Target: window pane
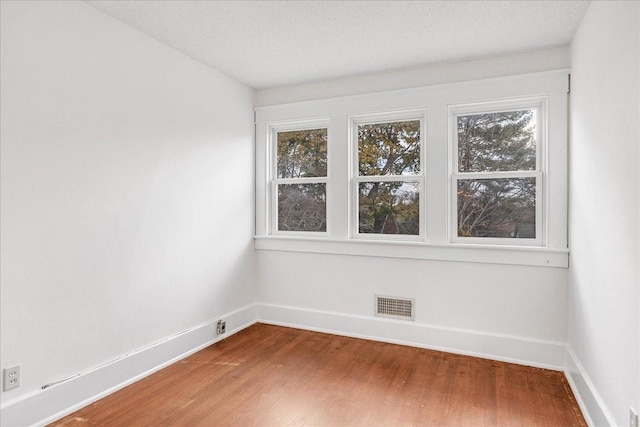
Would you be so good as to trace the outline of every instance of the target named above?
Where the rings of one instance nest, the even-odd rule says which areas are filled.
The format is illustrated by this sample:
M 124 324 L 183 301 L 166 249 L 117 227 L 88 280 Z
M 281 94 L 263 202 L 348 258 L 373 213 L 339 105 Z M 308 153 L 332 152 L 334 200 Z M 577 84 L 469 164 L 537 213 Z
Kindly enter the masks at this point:
M 536 142 L 535 138 L 536 120 L 536 114 L 535 110 L 514 111 L 458 116 L 457 122 L 458 130 L 458 172 L 478 172 L 501 171 L 536 170 Z
M 419 235 L 419 184 L 414 182 L 365 182 L 359 184 L 359 233 Z
M 358 159 L 360 176 L 401 175 L 411 175 L 420 173 L 420 120 L 385 123 L 358 125 Z
M 536 178 L 507 178 L 501 179 L 458 180 L 457 196 L 458 210 L 458 236 L 463 237 L 520 238 L 536 238 L 535 213 Z
M 326 231 L 326 184 L 322 183 L 316 183 L 312 184 L 284 184 L 278 185 L 278 230 L 283 231 L 305 231 L 322 232 Z
M 327 175 L 327 128 L 322 129 L 316 129 L 282 132 L 277 132 L 277 178 L 283 178 L 316 177 L 323 177 Z

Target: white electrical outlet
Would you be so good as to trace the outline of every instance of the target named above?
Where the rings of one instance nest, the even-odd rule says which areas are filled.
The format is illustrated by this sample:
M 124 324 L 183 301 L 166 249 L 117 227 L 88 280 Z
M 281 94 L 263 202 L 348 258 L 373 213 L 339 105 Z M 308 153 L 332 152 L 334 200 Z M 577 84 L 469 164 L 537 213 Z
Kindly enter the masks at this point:
M 629 415 L 629 427 L 640 427 L 638 423 L 638 415 L 634 410 L 633 408 L 630 408 Z
M 8 368 L 3 369 L 3 391 L 8 391 L 12 389 L 18 388 L 20 385 L 20 365 L 16 365 Z

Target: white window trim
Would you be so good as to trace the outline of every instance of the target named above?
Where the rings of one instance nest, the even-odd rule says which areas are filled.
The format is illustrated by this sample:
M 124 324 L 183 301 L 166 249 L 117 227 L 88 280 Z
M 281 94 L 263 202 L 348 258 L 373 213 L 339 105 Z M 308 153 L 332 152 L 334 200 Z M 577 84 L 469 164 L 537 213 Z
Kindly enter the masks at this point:
M 521 246 L 544 246 L 547 239 L 547 220 L 544 208 L 547 204 L 544 174 L 547 166 L 546 158 L 548 134 L 547 123 L 547 96 L 500 100 L 454 105 L 449 106 L 449 153 L 450 160 L 449 179 L 449 242 L 454 243 L 479 244 Z M 457 184 L 459 180 L 501 179 L 499 178 L 536 178 L 536 239 L 466 237 L 458 236 L 457 231 Z M 536 170 L 532 171 L 478 172 L 458 172 L 457 118 L 461 115 L 492 113 L 519 110 L 535 110 L 537 122 L 536 131 Z
M 256 108 L 256 216 L 255 249 L 268 250 L 449 261 L 506 264 L 568 268 L 567 227 L 567 69 L 399 90 L 267 106 Z M 512 99 L 547 99 L 545 148 L 536 173 L 542 173 L 540 186 L 543 190 L 543 202 L 536 204 L 544 216 L 543 243 L 539 246 L 513 245 L 513 238 L 506 245 L 451 241 L 451 179 L 450 106 L 471 106 L 497 101 L 504 103 Z M 421 207 L 425 212 L 424 239 L 412 241 L 368 239 L 359 239 L 353 237 L 353 158 L 350 123 L 351 117 L 410 110 L 426 110 L 422 169 L 425 173 L 425 188 L 421 192 Z M 328 145 L 327 232 L 289 235 L 273 235 L 271 224 L 271 177 L 269 132 L 272 126 L 292 129 L 292 125 L 303 123 L 302 127 L 328 121 Z
M 350 221 L 349 225 L 351 239 L 391 241 L 426 241 L 426 235 L 426 175 L 425 171 L 426 165 L 426 109 L 413 109 L 387 112 L 383 112 L 353 115 L 348 116 L 349 125 L 350 169 Z M 358 126 L 365 124 L 379 124 L 402 121 L 415 121 L 420 120 L 420 173 L 415 175 L 364 176 L 359 176 L 358 139 Z M 364 233 L 359 233 L 359 184 L 365 182 L 390 182 L 392 181 L 413 182 L 418 183 L 419 191 L 419 235 L 412 235 Z
M 270 218 L 269 225 L 270 233 L 275 236 L 328 237 L 330 234 L 330 225 L 331 219 L 329 214 L 330 210 L 330 162 L 327 161 L 327 175 L 323 177 L 277 178 L 277 133 L 284 132 L 327 128 L 327 160 L 329 159 L 330 121 L 330 119 L 326 118 L 290 122 L 272 123 L 268 125 L 269 175 L 270 189 L 269 204 Z M 278 185 L 285 185 L 288 184 L 325 184 L 326 231 L 300 231 L 278 230 Z
M 441 245 L 418 242 L 359 240 L 352 239 L 346 240 L 300 237 L 282 236 L 255 236 L 255 249 L 339 255 L 348 255 L 442 261 L 499 264 L 567 268 L 569 250 L 565 248 L 561 249 L 520 246 L 492 245 L 450 244 Z

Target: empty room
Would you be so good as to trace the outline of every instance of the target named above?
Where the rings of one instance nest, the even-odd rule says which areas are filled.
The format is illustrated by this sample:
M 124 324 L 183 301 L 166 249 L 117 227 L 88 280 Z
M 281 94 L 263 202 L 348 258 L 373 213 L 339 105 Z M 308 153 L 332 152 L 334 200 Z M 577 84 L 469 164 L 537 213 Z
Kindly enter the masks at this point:
M 639 427 L 640 389 L 640 1 L 4 1 L 0 1 L 0 359 L 2 378 L 0 426 L 542 426 Z

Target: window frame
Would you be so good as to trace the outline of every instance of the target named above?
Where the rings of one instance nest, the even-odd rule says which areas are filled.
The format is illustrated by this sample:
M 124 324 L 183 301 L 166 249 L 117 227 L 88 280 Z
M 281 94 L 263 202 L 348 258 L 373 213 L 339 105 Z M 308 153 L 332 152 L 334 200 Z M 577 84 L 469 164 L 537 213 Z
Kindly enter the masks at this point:
M 394 90 L 255 106 L 255 179 L 255 231 L 254 242 L 256 250 L 267 250 L 395 258 L 567 268 L 569 250 L 567 244 L 568 178 L 567 69 L 549 71 Z M 543 190 L 541 203 L 536 203 L 536 208 L 542 210 L 543 220 L 542 245 L 519 245 L 511 237 L 504 245 L 493 242 L 451 242 L 451 179 L 450 106 L 466 106 L 535 98 L 547 98 L 545 146 L 537 166 L 542 172 L 541 182 L 535 182 Z M 375 239 L 369 235 L 354 239 L 354 193 L 352 177 L 354 160 L 350 117 L 410 110 L 426 110 L 422 170 L 425 174 L 424 191 L 421 187 L 421 208 L 425 215 L 423 240 Z M 319 121 L 328 121 L 327 232 L 291 232 L 287 234 L 274 234 L 272 225 L 273 211 L 271 178 L 272 160 L 270 126 L 288 130 L 297 124 L 317 126 Z
M 426 129 L 427 113 L 426 108 L 416 109 L 359 114 L 354 114 L 347 117 L 349 125 L 348 129 L 349 135 L 350 171 L 349 178 L 350 182 L 349 189 L 350 202 L 349 227 L 349 237 L 358 240 L 403 241 L 426 241 L 427 235 L 427 222 L 426 215 L 427 199 L 426 170 L 427 164 Z M 362 125 L 379 124 L 416 120 L 420 122 L 420 134 L 419 149 L 420 173 L 413 175 L 383 175 L 359 176 L 359 149 L 358 126 Z M 418 184 L 419 192 L 419 233 L 414 235 L 371 233 L 359 233 L 359 184 L 370 182 L 395 182 L 414 182 Z
M 547 220 L 545 213 L 546 199 L 545 179 L 548 132 L 547 120 L 548 108 L 548 96 L 537 96 L 535 97 L 520 97 L 509 99 L 450 105 L 448 109 L 449 125 L 449 133 L 448 137 L 449 149 L 449 242 L 454 244 L 459 243 L 490 245 L 528 246 L 544 246 L 546 242 Z M 457 120 L 459 116 L 490 113 L 517 111 L 536 110 L 536 165 L 535 170 L 500 171 L 484 172 L 459 172 L 458 161 L 458 135 Z M 459 180 L 478 180 L 505 179 L 534 178 L 536 182 L 535 211 L 535 238 L 505 238 L 483 237 L 467 237 L 458 235 L 458 204 L 457 189 Z
M 329 154 L 330 146 L 329 142 L 331 137 L 330 122 L 330 118 L 316 119 L 275 123 L 268 124 L 269 178 L 269 210 L 270 214 L 269 227 L 270 234 L 276 236 L 296 236 L 319 237 L 326 237 L 330 236 L 330 171 L 331 167 L 329 159 Z M 314 129 L 326 129 L 327 133 L 327 174 L 323 177 L 278 178 L 278 154 L 277 139 L 278 133 L 296 131 L 312 130 Z M 290 184 L 325 184 L 325 231 L 311 231 L 279 230 L 278 225 L 278 185 L 289 185 Z

